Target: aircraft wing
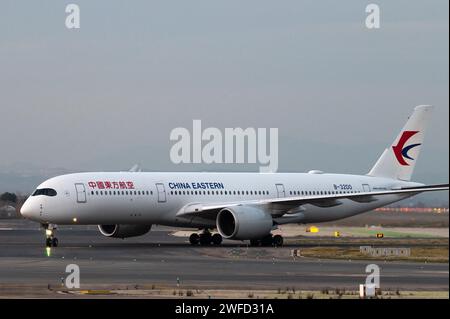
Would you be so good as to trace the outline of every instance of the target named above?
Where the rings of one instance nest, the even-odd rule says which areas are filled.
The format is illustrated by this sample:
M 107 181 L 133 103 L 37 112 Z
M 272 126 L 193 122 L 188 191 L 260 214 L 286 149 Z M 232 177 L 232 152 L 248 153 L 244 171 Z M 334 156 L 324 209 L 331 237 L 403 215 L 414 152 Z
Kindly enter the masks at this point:
M 449 184 L 440 184 L 438 185 L 428 185 L 413 187 L 405 187 L 396 189 L 355 193 L 317 195 L 297 196 L 293 196 L 281 198 L 250 200 L 213 203 L 194 203 L 186 205 L 183 209 L 178 212 L 176 216 L 184 216 L 189 217 L 197 216 L 209 219 L 214 219 L 219 211 L 224 208 L 247 205 L 254 206 L 267 206 L 271 211 L 276 213 L 280 211 L 286 212 L 294 208 L 307 204 L 322 207 L 333 207 L 343 204 L 340 200 L 347 199 L 361 203 L 367 203 L 377 201 L 380 196 L 398 195 L 402 194 L 409 195 L 415 195 L 424 192 L 449 190 Z

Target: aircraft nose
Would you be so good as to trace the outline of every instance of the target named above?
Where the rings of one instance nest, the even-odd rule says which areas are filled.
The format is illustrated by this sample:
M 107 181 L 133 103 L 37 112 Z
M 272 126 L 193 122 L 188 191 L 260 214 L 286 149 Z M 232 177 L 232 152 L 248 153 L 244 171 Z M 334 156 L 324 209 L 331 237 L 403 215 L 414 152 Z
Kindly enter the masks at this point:
M 37 210 L 33 208 L 33 204 L 31 202 L 28 198 L 22 206 L 20 210 L 21 215 L 26 218 L 29 218 L 33 216 L 36 211 Z

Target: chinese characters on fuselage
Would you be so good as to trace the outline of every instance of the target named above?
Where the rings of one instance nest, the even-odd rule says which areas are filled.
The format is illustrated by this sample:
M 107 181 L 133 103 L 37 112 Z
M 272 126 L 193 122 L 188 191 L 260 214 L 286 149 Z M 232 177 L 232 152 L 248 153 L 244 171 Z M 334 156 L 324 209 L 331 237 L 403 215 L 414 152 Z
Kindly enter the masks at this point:
M 134 189 L 134 183 L 131 181 L 91 181 L 89 182 L 88 183 L 89 187 L 93 189 Z

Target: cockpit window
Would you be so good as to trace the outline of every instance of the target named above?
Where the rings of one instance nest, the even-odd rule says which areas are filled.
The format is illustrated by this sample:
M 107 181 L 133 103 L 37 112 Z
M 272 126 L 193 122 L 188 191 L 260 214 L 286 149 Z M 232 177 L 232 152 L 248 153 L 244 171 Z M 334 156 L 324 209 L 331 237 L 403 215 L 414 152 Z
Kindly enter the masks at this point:
M 57 194 L 57 193 L 54 189 L 48 188 L 45 188 L 41 189 L 36 189 L 32 196 L 44 195 L 45 196 L 56 196 Z

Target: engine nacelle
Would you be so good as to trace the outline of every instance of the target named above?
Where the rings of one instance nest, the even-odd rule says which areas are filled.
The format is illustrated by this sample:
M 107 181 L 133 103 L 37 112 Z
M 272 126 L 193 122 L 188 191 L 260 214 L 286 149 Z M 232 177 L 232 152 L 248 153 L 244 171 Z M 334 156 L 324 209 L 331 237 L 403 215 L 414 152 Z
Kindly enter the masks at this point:
M 102 235 L 113 238 L 124 238 L 144 235 L 151 230 L 151 225 L 125 225 L 119 224 L 121 225 L 98 225 L 98 228 Z
M 219 232 L 224 238 L 231 239 L 245 240 L 252 239 L 260 239 L 270 234 L 273 226 L 273 220 L 271 215 L 262 209 L 250 206 L 236 206 L 238 207 L 224 208 L 218 214 L 216 220 L 216 226 Z

